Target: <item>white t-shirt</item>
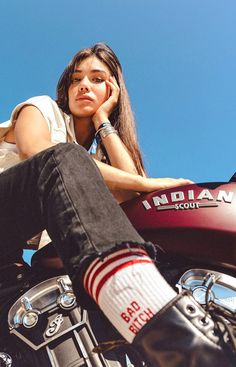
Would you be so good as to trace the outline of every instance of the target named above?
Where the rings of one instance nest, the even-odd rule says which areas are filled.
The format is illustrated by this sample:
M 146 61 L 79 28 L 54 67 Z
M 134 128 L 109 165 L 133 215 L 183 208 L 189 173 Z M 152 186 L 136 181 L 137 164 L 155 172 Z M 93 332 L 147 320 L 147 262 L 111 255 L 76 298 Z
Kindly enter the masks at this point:
M 6 169 L 20 162 L 20 159 L 18 153 L 17 148 L 15 144 L 8 143 L 8 142 L 3 141 L 1 142 L 0 143 L 0 173 L 4 171 Z

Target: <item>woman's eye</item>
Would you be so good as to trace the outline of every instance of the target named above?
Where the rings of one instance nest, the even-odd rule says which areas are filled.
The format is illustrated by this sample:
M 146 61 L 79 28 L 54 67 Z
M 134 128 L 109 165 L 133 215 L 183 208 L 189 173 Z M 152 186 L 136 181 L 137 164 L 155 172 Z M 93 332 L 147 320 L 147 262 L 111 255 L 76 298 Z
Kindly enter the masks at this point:
M 95 78 L 93 78 L 93 82 L 97 83 L 101 83 L 105 80 L 103 78 L 97 77 Z
M 79 78 L 72 78 L 71 81 L 72 85 L 73 84 L 80 82 L 81 79 Z

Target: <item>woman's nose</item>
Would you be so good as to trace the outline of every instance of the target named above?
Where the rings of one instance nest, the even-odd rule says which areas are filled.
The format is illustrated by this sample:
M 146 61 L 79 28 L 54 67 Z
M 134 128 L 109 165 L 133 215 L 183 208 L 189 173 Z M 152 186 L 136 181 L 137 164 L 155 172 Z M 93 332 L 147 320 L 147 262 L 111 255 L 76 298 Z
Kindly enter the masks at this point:
M 80 91 L 83 92 L 88 92 L 89 90 L 88 86 L 82 85 L 80 85 L 79 88 Z
M 85 78 L 82 80 L 81 81 L 79 85 L 79 89 L 80 91 L 86 93 L 84 92 L 88 92 L 90 90 L 89 85 L 89 81 Z

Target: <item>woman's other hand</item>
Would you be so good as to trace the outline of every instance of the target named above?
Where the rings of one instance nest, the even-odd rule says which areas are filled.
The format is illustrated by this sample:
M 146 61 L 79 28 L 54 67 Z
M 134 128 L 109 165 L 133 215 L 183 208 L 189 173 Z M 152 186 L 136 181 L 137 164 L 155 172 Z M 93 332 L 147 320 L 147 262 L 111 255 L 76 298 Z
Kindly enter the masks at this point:
M 140 191 L 143 192 L 150 192 L 158 190 L 162 190 L 185 185 L 193 184 L 194 182 L 188 179 L 180 178 L 177 179 L 173 178 L 143 178 L 142 182 L 143 186 Z

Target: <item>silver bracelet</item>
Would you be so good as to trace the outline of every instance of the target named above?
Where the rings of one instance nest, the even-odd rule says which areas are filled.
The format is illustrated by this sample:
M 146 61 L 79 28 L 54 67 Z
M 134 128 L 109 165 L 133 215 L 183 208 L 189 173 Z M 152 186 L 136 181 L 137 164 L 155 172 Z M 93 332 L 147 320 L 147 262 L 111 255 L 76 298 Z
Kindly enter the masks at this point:
M 112 126 L 110 122 L 109 121 L 101 123 L 97 130 L 95 134 L 95 138 L 99 137 L 97 136 L 99 135 L 100 137 L 100 131 L 101 131 L 105 128 Z
M 102 139 L 103 139 L 107 136 L 113 133 L 114 133 L 118 134 L 117 130 L 111 125 L 109 126 L 107 126 L 101 129 L 100 128 L 99 134 Z

